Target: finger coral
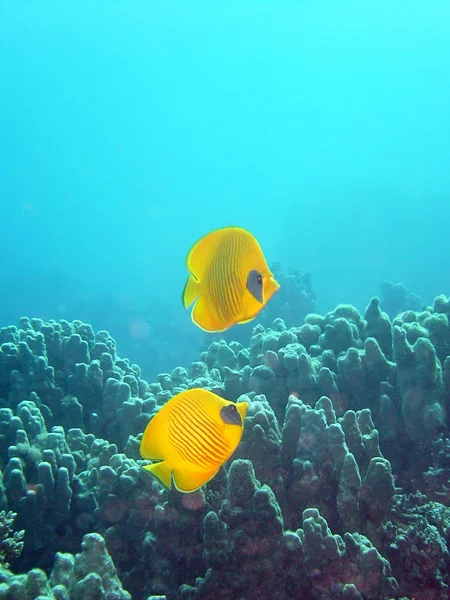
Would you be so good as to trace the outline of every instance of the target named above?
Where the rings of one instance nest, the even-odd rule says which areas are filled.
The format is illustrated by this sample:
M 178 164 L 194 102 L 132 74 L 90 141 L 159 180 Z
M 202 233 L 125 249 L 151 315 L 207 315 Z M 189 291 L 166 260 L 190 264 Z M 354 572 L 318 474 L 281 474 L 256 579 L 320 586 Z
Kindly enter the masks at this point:
M 154 598 L 289 599 L 327 600 L 331 598 L 381 600 L 425 596 L 432 588 L 434 600 L 449 598 L 450 441 L 447 416 L 450 406 L 449 299 L 439 296 L 433 306 L 388 317 L 374 298 L 363 316 L 353 306 L 341 305 L 326 315 L 309 314 L 303 323 L 279 319 L 257 323 L 248 342 L 215 339 L 194 363 L 160 374 L 154 383 L 143 380 L 139 367 L 120 357 L 114 341 L 106 331 L 95 332 L 86 323 L 22 318 L 19 325 L 0 329 L 0 520 L 2 524 L 0 598 Z M 195 493 L 183 495 L 163 488 L 144 471 L 139 449 L 140 438 L 148 421 L 173 395 L 194 387 L 204 387 L 230 400 L 249 403 L 242 442 L 217 476 Z

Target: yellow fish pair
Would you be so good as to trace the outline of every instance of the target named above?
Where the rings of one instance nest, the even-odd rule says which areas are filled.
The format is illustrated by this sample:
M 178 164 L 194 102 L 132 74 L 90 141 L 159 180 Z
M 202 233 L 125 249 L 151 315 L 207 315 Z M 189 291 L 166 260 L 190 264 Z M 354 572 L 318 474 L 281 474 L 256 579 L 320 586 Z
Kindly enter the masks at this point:
M 144 467 L 170 489 L 173 483 L 178 490 L 186 493 L 194 491 L 211 479 L 236 449 L 241 439 L 248 406 L 244 403 L 234 404 L 204 389 L 193 389 L 179 394 L 166 403 L 151 420 L 144 431 L 140 446 L 140 452 L 143 458 L 161 461 Z M 254 319 L 280 287 L 269 269 L 257 240 L 246 230 L 236 227 L 229 227 L 214 231 L 200 239 L 192 248 L 187 257 L 186 264 L 189 274 L 182 296 L 184 308 L 194 304 L 191 315 L 193 322 L 205 331 L 212 332 L 223 331 L 238 323 L 244 323 Z

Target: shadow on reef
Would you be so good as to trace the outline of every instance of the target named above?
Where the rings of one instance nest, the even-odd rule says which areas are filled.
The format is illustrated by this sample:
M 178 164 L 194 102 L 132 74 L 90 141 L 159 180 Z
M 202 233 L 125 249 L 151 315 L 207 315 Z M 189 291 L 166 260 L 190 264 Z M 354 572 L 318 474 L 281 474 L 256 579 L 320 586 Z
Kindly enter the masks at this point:
M 448 422 L 450 403 L 450 300 L 442 295 L 422 311 L 405 311 L 391 321 L 375 297 L 362 317 L 353 306 L 343 305 L 324 315 L 308 314 L 301 325 L 288 327 L 282 319 L 254 326 L 249 346 L 236 341 L 216 340 L 190 366 L 159 375 L 156 383 L 145 382 L 138 367 L 117 356 L 115 342 L 106 331 L 95 332 L 86 323 L 22 318 L 19 325 L 0 329 L 0 531 L 0 598 L 16 599 L 49 598 L 135 598 L 251 600 L 265 598 L 280 600 L 378 599 L 403 598 L 442 600 L 450 597 L 450 444 Z M 172 395 L 191 387 L 205 387 L 229 399 L 250 403 L 242 442 L 228 464 L 202 490 L 186 495 L 164 489 L 140 467 L 139 439 L 149 419 Z

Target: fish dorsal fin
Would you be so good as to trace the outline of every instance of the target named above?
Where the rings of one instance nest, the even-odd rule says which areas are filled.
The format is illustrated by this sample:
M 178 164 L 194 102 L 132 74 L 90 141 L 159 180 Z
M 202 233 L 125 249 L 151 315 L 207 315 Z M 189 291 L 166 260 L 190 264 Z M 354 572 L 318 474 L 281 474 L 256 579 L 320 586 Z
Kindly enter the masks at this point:
M 209 233 L 196 242 L 192 247 L 189 252 L 186 259 L 186 266 L 189 272 L 194 276 L 197 281 L 202 281 L 205 271 L 210 263 L 211 259 L 215 254 L 218 246 L 225 237 L 234 231 L 241 231 L 241 228 L 235 227 L 228 227 L 215 230 Z

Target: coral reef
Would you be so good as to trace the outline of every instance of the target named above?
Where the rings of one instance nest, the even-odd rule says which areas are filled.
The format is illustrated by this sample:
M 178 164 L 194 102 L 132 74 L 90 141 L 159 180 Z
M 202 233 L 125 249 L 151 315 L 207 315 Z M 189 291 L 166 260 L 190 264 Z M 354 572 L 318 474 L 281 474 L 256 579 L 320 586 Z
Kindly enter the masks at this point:
M 419 311 L 423 308 L 423 301 L 418 295 L 408 292 L 404 284 L 398 281 L 384 281 L 379 287 L 381 299 L 381 304 L 385 312 L 392 318 L 403 312 L 410 310 Z
M 267 310 L 262 313 L 260 323 L 265 326 L 269 326 L 275 318 L 282 318 L 288 327 L 301 323 L 307 314 L 318 312 L 316 301 L 316 295 L 313 288 L 311 274 L 300 270 L 291 268 L 287 273 L 283 271 L 281 264 L 278 261 L 270 265 L 275 278 L 279 282 L 280 288 L 268 305 Z
M 98 533 L 85 534 L 82 544 L 82 551 L 74 556 L 72 554 L 57 552 L 49 579 L 44 571 L 35 568 L 22 575 L 15 575 L 5 569 L 0 570 L 0 598 L 19 600 L 63 600 L 69 598 L 75 600 L 131 600 L 130 594 L 123 589 L 112 561 L 106 549 L 104 539 Z
M 0 513 L 0 566 L 8 568 L 12 559 L 19 557 L 22 552 L 24 543 L 23 544 L 24 530 L 14 530 L 14 522 L 17 514 L 10 511 L 7 514 L 3 509 Z
M 440 295 L 431 307 L 399 313 L 391 320 L 374 297 L 363 316 L 353 307 L 344 304 L 324 315 L 312 313 L 291 326 L 278 317 L 269 325 L 255 324 L 249 343 L 216 339 L 194 363 L 160 374 L 154 383 L 145 382 L 138 367 L 118 356 L 115 342 L 104 330 L 95 334 L 86 323 L 22 318 L 19 325 L 0 329 L 0 598 L 117 599 L 235 598 L 328 600 L 332 598 L 380 600 L 407 598 L 442 600 L 450 598 L 450 441 L 448 423 L 450 404 L 450 300 Z M 148 420 L 174 394 L 192 387 L 205 387 L 231 400 L 249 403 L 242 442 L 226 466 L 203 489 L 188 495 L 166 490 L 142 468 L 138 442 Z

